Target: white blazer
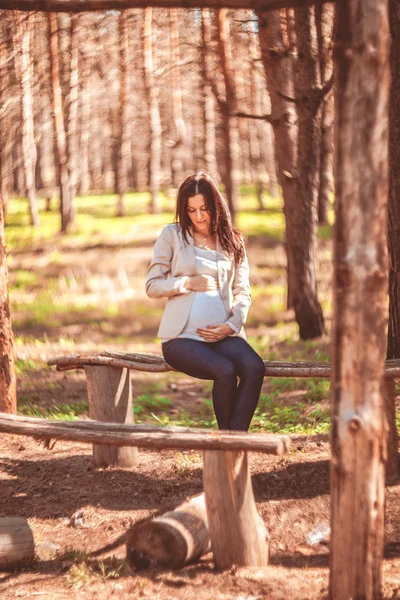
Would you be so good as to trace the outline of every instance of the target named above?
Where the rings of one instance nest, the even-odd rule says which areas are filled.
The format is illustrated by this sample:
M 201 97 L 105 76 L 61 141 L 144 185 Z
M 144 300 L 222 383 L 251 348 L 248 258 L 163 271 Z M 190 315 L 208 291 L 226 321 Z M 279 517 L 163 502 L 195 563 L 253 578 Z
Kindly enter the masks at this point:
M 188 233 L 188 243 L 184 240 L 180 226 L 176 224 L 171 224 L 164 227 L 154 246 L 153 256 L 148 269 L 146 284 L 146 293 L 151 298 L 168 298 L 158 332 L 159 337 L 165 339 L 175 338 L 181 333 L 185 326 L 189 316 L 195 292 L 181 293 L 179 287 L 183 277 L 196 275 L 195 247 L 193 237 Z M 217 257 L 223 255 L 223 259 L 217 259 L 217 268 L 220 293 L 228 314 L 228 320 L 236 326 L 240 337 L 246 338 L 243 326 L 246 320 L 251 301 L 251 297 L 249 281 L 249 267 L 247 255 L 240 265 L 235 265 L 234 259 L 225 254 L 217 237 Z

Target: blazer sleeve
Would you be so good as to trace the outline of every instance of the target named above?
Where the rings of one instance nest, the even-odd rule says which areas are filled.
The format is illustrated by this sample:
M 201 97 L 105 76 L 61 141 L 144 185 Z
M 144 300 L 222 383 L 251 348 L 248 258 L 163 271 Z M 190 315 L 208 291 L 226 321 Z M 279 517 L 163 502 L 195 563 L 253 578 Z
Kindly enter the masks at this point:
M 145 288 L 147 295 L 151 298 L 171 297 L 180 294 L 190 292 L 183 285 L 188 277 L 173 277 L 170 275 L 173 256 L 175 250 L 171 228 L 169 226 L 165 226 L 155 244 L 151 261 L 148 270 Z
M 245 323 L 251 303 L 251 292 L 249 280 L 249 265 L 246 253 L 244 259 L 241 264 L 236 267 L 235 274 L 232 286 L 233 300 L 232 309 L 227 322 L 233 324 L 239 331 Z

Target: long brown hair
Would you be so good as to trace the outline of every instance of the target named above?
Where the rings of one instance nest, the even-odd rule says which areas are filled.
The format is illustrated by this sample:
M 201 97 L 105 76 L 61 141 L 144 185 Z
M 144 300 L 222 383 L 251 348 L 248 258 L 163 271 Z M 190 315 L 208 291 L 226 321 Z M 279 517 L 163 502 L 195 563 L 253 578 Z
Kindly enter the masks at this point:
M 207 208 L 211 218 L 210 230 L 210 234 L 218 236 L 219 241 L 223 249 L 229 256 L 233 256 L 237 264 L 242 262 L 245 254 L 243 237 L 240 232 L 232 227 L 231 215 L 227 204 L 210 175 L 207 172 L 201 171 L 196 174 L 187 177 L 180 186 L 178 192 L 176 210 L 175 222 L 180 225 L 184 239 L 187 243 L 187 236 L 190 231 L 192 224 L 188 214 L 188 199 L 198 194 L 202 194 L 205 200 Z

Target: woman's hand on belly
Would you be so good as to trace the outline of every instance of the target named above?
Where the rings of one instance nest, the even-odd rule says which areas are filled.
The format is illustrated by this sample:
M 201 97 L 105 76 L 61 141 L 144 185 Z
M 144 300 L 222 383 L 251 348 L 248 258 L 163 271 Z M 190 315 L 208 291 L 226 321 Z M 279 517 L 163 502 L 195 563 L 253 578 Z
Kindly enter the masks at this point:
M 219 341 L 224 338 L 230 335 L 234 332 L 230 326 L 226 323 L 218 323 L 220 324 L 209 325 L 205 328 L 198 328 L 196 331 L 197 334 L 206 341 L 210 342 L 214 342 Z
M 217 279 L 211 275 L 203 274 L 199 274 L 201 275 L 191 276 L 185 283 L 185 287 L 190 290 L 203 292 L 217 290 L 219 286 Z

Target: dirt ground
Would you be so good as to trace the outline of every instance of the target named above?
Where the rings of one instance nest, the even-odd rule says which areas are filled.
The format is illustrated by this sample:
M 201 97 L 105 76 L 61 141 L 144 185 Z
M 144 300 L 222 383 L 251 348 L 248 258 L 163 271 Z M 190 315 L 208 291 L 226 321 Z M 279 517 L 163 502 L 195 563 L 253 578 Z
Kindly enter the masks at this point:
M 200 562 L 177 571 L 149 570 L 137 571 L 126 563 L 124 546 L 103 557 L 90 560 L 85 555 L 117 538 L 130 524 L 157 511 L 163 512 L 179 505 L 185 498 L 202 491 L 202 459 L 198 452 L 141 451 L 139 464 L 133 469 L 112 468 L 97 470 L 92 468 L 90 447 L 82 444 L 58 442 L 52 450 L 46 450 L 33 439 L 4 434 L 0 443 L 1 494 L 0 501 L 0 516 L 25 516 L 33 532 L 36 544 L 48 539 L 60 547 L 58 555 L 50 561 L 37 560 L 31 565 L 14 572 L 0 572 L 0 594 L 3 599 L 37 597 L 46 599 L 67 598 L 158 598 L 162 600 L 217 599 L 252 600 L 258 599 L 303 600 L 327 598 L 329 552 L 327 544 L 307 545 L 305 535 L 319 522 L 329 522 L 329 445 L 310 437 L 296 440 L 293 451 L 283 458 L 252 453 L 250 461 L 256 503 L 271 535 L 271 553 L 270 566 L 263 569 L 238 568 L 218 574 L 213 567 L 212 555 L 206 555 Z M 385 557 L 383 565 L 383 598 L 400 598 L 400 479 L 388 481 L 385 538 Z M 76 511 L 82 511 L 83 527 L 72 527 L 68 521 Z

